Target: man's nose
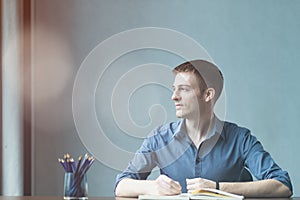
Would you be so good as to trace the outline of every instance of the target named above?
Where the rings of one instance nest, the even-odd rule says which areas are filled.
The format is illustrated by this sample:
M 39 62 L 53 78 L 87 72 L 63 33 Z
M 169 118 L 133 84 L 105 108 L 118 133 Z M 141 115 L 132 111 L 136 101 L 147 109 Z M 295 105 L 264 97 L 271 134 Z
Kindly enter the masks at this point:
M 180 100 L 180 96 L 176 90 L 174 90 L 172 96 L 172 100 L 176 101 Z

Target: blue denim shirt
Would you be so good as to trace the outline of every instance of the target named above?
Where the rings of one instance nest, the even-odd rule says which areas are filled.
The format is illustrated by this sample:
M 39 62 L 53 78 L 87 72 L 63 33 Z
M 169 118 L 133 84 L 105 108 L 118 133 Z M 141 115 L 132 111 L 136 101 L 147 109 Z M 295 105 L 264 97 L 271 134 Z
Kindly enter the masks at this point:
M 252 135 L 248 129 L 240 127 L 232 123 L 221 121 L 215 117 L 213 128 L 206 140 L 201 143 L 199 148 L 196 147 L 186 132 L 184 120 L 182 120 L 163 125 L 154 130 L 144 141 L 125 171 L 117 176 L 115 186 L 115 188 L 122 178 L 146 179 L 154 167 L 158 167 L 161 173 L 179 182 L 182 187 L 182 192 L 187 192 L 186 185 L 186 179 L 199 177 L 221 182 L 235 182 L 240 181 L 241 173 L 246 166 L 253 176 L 259 180 L 268 179 L 275 179 L 283 183 L 292 191 L 292 185 L 288 173 L 280 168 L 274 161 L 268 152 L 264 150 L 262 144 Z

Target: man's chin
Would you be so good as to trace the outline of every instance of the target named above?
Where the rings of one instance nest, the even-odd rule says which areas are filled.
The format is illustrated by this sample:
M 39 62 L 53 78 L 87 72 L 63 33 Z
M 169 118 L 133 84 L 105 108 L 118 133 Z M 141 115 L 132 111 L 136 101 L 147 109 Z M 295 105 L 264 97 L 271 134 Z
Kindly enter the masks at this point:
M 183 115 L 181 114 L 176 114 L 176 117 L 179 118 L 183 118 Z

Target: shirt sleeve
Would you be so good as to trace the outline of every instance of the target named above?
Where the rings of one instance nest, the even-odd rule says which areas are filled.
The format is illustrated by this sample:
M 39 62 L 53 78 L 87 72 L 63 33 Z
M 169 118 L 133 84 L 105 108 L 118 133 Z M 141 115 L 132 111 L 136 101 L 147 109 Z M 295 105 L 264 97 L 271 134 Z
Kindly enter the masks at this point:
M 117 185 L 122 179 L 126 178 L 130 178 L 140 180 L 146 180 L 149 175 L 154 167 L 156 166 L 155 151 L 153 148 L 153 142 L 152 138 L 146 138 L 140 148 L 138 149 L 133 158 L 129 163 L 129 164 L 125 170 L 121 173 L 117 175 L 115 184 L 114 189 L 115 190 Z
M 281 169 L 275 162 L 271 156 L 268 152 L 264 150 L 262 145 L 257 139 L 255 136 L 251 135 L 249 129 L 245 134 L 245 136 L 243 142 L 243 154 L 245 157 L 245 164 L 249 169 L 252 174 L 259 180 L 270 179 L 274 179 L 279 181 L 288 187 L 292 193 L 292 186 L 290 178 L 288 172 Z

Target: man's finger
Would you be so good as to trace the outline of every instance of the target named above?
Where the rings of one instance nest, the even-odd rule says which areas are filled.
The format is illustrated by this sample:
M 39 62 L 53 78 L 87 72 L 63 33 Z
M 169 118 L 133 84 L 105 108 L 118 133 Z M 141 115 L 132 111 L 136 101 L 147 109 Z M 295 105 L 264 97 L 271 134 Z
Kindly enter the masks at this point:
M 186 179 L 186 181 L 187 185 L 192 184 L 193 184 L 197 183 L 201 181 L 201 178 L 195 178 L 193 179 Z
M 175 181 L 172 179 L 164 175 L 165 176 L 162 176 L 160 180 L 163 188 L 164 188 L 170 191 L 171 192 L 176 193 L 180 193 L 181 191 L 181 185 L 176 181 Z

